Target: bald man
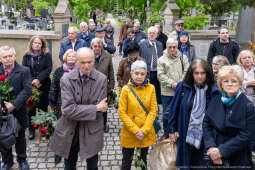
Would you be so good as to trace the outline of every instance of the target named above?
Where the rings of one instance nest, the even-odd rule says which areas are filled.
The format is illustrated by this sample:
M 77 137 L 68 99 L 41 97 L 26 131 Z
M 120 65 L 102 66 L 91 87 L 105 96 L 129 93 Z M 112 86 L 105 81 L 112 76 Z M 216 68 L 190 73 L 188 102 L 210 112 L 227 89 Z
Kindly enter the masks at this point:
M 51 148 L 56 154 L 65 158 L 64 165 L 65 163 L 65 170 L 76 170 L 76 165 L 78 158 L 79 151 L 81 160 L 87 159 L 87 170 L 96 170 L 98 167 L 98 154 L 103 148 L 104 121 L 103 112 L 107 112 L 108 106 L 106 101 L 107 91 L 107 79 L 105 75 L 94 69 L 95 60 L 93 51 L 90 49 L 85 47 L 79 49 L 77 52 L 77 68 L 62 77 L 60 82 L 62 103 L 62 112 L 63 116 L 58 120 L 52 140 Z

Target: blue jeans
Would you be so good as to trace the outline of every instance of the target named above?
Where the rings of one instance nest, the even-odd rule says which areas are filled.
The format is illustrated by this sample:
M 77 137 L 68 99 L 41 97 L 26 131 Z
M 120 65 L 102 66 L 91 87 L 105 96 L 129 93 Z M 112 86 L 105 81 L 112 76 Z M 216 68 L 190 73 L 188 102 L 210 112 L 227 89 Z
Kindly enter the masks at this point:
M 173 98 L 173 96 L 163 96 L 162 94 L 161 98 L 162 100 L 163 112 L 162 116 L 163 116 L 162 118 L 163 122 L 163 126 L 164 134 L 167 135 L 168 135 L 168 129 L 167 131 L 168 127 L 168 113 L 166 113 L 167 109 L 169 109 L 169 106 Z

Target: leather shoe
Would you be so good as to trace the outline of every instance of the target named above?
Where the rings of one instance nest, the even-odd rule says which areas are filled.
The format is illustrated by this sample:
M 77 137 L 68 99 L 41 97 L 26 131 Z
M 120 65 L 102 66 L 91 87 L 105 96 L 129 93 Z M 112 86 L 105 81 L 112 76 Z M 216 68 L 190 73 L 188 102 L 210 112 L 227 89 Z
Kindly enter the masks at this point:
M 2 170 L 8 170 L 12 167 L 14 163 L 12 162 L 8 163 L 5 164 L 5 162 L 2 167 Z
M 29 140 L 33 140 L 35 136 L 35 131 L 33 130 L 29 130 Z
M 58 155 L 55 155 L 55 165 L 59 164 L 61 161 L 62 157 Z
M 20 161 L 19 164 L 20 169 L 23 170 L 29 170 L 30 169 L 28 164 L 27 161 Z
M 104 132 L 107 133 L 109 132 L 109 125 L 105 124 L 107 125 L 104 125 Z

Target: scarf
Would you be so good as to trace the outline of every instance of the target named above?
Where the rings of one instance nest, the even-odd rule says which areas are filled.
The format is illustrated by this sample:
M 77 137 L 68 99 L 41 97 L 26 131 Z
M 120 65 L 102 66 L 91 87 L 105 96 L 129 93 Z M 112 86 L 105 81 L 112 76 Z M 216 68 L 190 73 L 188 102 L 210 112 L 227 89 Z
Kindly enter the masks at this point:
M 231 97 L 228 97 L 225 91 L 222 91 L 222 95 L 221 100 L 222 101 L 225 106 L 226 104 L 226 108 L 227 106 L 228 108 L 232 106 L 232 105 L 240 95 L 242 92 L 242 91 L 243 90 L 239 89 L 237 94 L 234 96 L 230 98 Z
M 33 70 L 35 66 L 36 63 L 37 65 L 39 57 L 40 56 L 42 52 L 41 53 L 41 49 L 38 53 L 34 53 L 31 49 L 30 54 L 32 56 L 31 61 Z
M 136 87 L 143 86 L 148 84 L 149 83 L 148 79 L 145 79 L 143 83 L 144 84 L 138 85 L 136 84 L 132 78 L 131 77 L 130 82 Z
M 74 69 L 75 67 L 76 69 L 76 64 L 75 64 L 72 66 L 68 66 L 65 61 L 63 64 L 64 75 L 68 73 Z
M 182 54 L 187 55 L 187 45 L 185 44 L 186 45 L 181 45 L 181 49 L 180 49 L 182 53 Z
M 202 127 L 203 119 L 205 114 L 206 106 L 206 91 L 208 87 L 206 84 L 203 88 L 201 88 L 197 85 L 195 85 L 195 89 L 196 91 L 194 99 L 194 101 L 190 117 L 189 125 L 188 127 L 186 139 L 186 143 L 187 143 L 194 146 L 195 148 L 199 149 L 201 144 L 203 133 Z

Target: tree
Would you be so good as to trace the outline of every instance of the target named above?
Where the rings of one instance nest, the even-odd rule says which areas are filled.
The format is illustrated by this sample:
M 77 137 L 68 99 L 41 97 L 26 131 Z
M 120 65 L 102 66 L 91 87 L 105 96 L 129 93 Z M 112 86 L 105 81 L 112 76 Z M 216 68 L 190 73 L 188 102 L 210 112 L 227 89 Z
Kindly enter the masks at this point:
M 176 4 L 179 6 L 180 10 L 180 17 L 179 15 L 180 19 L 183 15 L 184 14 L 185 14 L 192 8 L 196 7 L 198 4 L 198 0 L 175 0 Z
M 35 10 L 35 14 L 36 16 L 40 16 L 41 14 L 41 10 L 44 9 L 48 9 L 50 6 L 48 2 L 43 0 L 33 0 L 32 5 Z

